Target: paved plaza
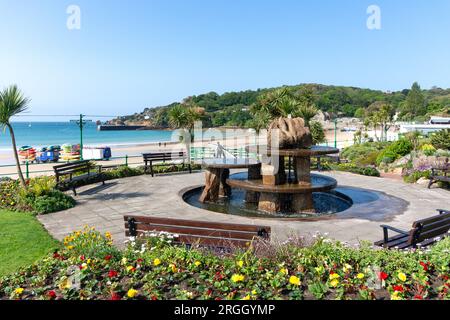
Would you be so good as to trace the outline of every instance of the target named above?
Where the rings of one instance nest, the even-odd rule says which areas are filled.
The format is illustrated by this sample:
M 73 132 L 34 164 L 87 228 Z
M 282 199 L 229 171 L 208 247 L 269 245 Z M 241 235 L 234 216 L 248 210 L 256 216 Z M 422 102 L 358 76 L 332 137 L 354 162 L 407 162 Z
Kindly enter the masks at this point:
M 282 240 L 291 235 L 310 235 L 319 232 L 333 239 L 354 243 L 363 240 L 376 241 L 382 238 L 381 224 L 387 224 L 400 228 L 409 230 L 413 221 L 435 215 L 438 208 L 450 209 L 450 191 L 437 188 L 429 190 L 424 186 L 408 184 L 393 179 L 368 177 L 339 172 L 324 173 L 337 179 L 339 186 L 349 186 L 377 191 L 395 198 L 395 214 L 383 214 L 385 208 L 389 207 L 389 197 L 383 197 L 369 204 L 356 204 L 341 215 L 342 219 L 327 218 L 314 221 L 297 221 L 277 219 L 251 218 L 216 213 L 193 207 L 185 203 L 181 196 L 187 190 L 203 183 L 204 173 L 198 172 L 191 174 L 177 174 L 152 177 L 148 175 L 108 181 L 105 186 L 93 185 L 80 188 L 76 206 L 68 210 L 38 217 L 48 231 L 57 239 L 61 239 L 66 235 L 87 225 L 92 226 L 102 232 L 111 232 L 117 245 L 121 246 L 125 240 L 123 216 L 128 214 L 166 217 L 195 220 L 266 225 L 272 226 L 272 239 Z M 358 218 L 352 218 L 358 213 Z M 363 215 L 367 211 L 367 218 Z

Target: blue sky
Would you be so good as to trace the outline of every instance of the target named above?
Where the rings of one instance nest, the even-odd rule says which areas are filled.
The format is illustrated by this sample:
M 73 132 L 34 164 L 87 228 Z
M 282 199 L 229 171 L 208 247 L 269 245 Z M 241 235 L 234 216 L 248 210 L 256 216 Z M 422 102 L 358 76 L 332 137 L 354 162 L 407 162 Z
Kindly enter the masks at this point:
M 417 0 L 318 0 L 312 1 L 290 0 L 163 0 L 159 1 L 45 0 L 0 0 L 0 38 L 0 88 L 16 82 L 32 100 L 32 114 L 76 114 L 81 113 L 107 115 L 129 114 L 140 111 L 145 107 L 164 105 L 194 94 L 252 89 L 310 82 L 337 85 L 348 85 L 386 90 L 397 90 L 410 87 L 417 80 L 425 89 L 433 86 L 450 87 L 450 0 L 421 1 Z M 66 27 L 66 9 L 73 3 L 81 8 L 81 29 L 69 31 Z M 375 4 L 381 8 L 381 30 L 370 30 L 366 28 L 367 6 Z

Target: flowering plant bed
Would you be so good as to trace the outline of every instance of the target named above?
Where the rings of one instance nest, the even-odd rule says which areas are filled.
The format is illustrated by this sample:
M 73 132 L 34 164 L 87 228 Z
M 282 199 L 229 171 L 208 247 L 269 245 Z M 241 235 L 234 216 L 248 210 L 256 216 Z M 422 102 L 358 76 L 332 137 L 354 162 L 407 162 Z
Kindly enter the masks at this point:
M 319 237 L 306 243 L 300 239 L 291 239 L 280 245 L 256 242 L 250 250 L 223 254 L 209 252 L 203 249 L 188 249 L 171 245 L 170 236 L 156 235 L 143 240 L 139 239 L 129 244 L 126 250 L 120 251 L 114 247 L 109 233 L 103 235 L 93 229 L 87 228 L 65 238 L 63 249 L 12 275 L 0 279 L 0 299 L 104 299 L 111 300 L 134 299 L 144 300 L 169 299 L 241 299 L 245 300 L 272 299 L 449 299 L 450 239 L 444 239 L 427 251 L 398 251 L 374 250 L 369 246 L 351 247 Z

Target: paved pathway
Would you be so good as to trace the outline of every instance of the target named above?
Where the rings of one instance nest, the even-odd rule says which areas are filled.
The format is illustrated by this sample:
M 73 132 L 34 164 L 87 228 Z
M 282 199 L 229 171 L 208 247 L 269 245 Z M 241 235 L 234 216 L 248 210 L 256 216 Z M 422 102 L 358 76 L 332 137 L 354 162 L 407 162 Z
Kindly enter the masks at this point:
M 250 218 L 220 214 L 189 206 L 181 198 L 182 190 L 194 186 L 199 186 L 203 180 L 203 173 L 167 175 L 154 177 L 148 176 L 140 176 L 107 182 L 106 186 L 87 186 L 80 189 L 76 207 L 68 210 L 38 217 L 44 226 L 55 238 L 60 239 L 72 231 L 80 229 L 85 225 L 93 226 L 102 232 L 111 232 L 117 245 L 121 245 L 125 241 L 123 215 L 128 214 L 160 216 L 186 219 L 271 225 L 273 233 L 273 238 L 281 240 L 292 234 L 306 235 L 317 232 L 326 233 L 332 238 L 353 243 L 363 240 L 375 241 L 382 237 L 380 224 L 385 223 L 408 230 L 414 220 L 436 214 L 435 209 L 439 208 L 450 209 L 450 191 L 436 188 L 429 190 L 424 186 L 406 184 L 402 182 L 386 178 L 373 178 L 338 172 L 326 173 L 336 178 L 340 186 L 351 186 L 380 191 L 400 199 L 401 206 L 396 207 L 397 215 L 381 215 L 376 219 L 354 218 L 313 221 L 287 221 L 272 219 Z M 381 212 L 386 205 L 386 199 L 382 198 L 370 205 Z M 357 210 L 368 210 L 356 205 L 349 209 L 349 217 Z

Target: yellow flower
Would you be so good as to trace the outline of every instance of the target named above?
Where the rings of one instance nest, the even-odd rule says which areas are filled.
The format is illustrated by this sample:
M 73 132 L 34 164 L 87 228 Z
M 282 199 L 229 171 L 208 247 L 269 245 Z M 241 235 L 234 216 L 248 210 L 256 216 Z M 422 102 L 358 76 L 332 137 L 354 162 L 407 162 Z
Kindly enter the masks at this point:
M 71 286 L 71 281 L 69 279 L 65 279 L 64 281 L 59 284 L 59 287 L 61 290 L 66 289 L 70 289 L 72 285 Z
M 250 300 L 251 299 L 250 295 L 246 295 L 243 299 L 242 297 L 242 300 Z
M 332 280 L 338 279 L 340 278 L 339 274 L 335 273 L 329 275 L 329 279 Z
M 345 264 L 343 268 L 343 270 L 345 273 L 351 270 L 352 268 L 352 266 L 348 264 Z
M 322 266 L 318 266 L 320 267 L 316 267 L 315 270 L 318 274 L 320 274 L 324 271 L 324 267 Z
M 402 280 L 400 281 L 405 282 L 407 278 L 405 273 L 401 272 L 399 272 L 398 275 L 399 280 Z
M 81 266 L 81 270 L 87 269 L 87 267 L 88 267 L 86 263 L 83 263 Z
M 257 295 L 257 291 L 256 290 L 252 290 L 251 294 L 252 292 L 252 295 L 256 296 Z
M 362 273 L 358 273 L 356 277 L 359 279 L 362 279 L 366 276 Z
M 237 261 L 237 265 L 241 268 L 242 268 L 244 263 L 242 260 L 238 260 L 240 261 Z
M 161 264 L 161 260 L 157 258 L 156 259 L 155 258 L 153 262 L 154 266 L 157 266 Z
M 245 277 L 244 275 L 237 274 L 233 274 L 231 278 L 231 281 L 235 283 L 241 282 L 244 281 Z
M 175 264 L 170 264 L 169 266 L 174 274 L 175 273 L 178 271 L 178 270 Z
M 23 293 L 24 289 L 22 288 L 16 288 L 14 291 L 15 294 L 17 295 L 21 295 Z
M 200 266 L 201 264 L 201 262 L 199 261 L 195 261 L 194 263 L 196 267 Z
M 299 278 L 295 276 L 291 276 L 289 280 L 289 283 L 294 285 L 298 286 L 302 283 L 301 282 Z
M 403 299 L 399 296 L 400 292 L 396 291 L 391 295 L 391 300 L 400 300 Z
M 134 298 L 138 293 L 138 291 L 134 289 L 129 289 L 127 293 L 127 296 L 130 298 Z
M 339 282 L 339 280 L 337 279 L 333 279 L 330 283 L 331 286 L 335 288 L 336 287 L 338 286 Z
M 129 273 L 131 271 L 135 268 L 132 266 L 127 266 L 126 269 Z
M 107 239 L 111 239 L 112 237 L 111 233 L 110 232 L 106 232 L 105 235 L 105 236 Z
M 68 251 L 69 250 L 72 250 L 74 248 L 71 244 L 70 246 L 67 246 Z
M 284 275 L 287 275 L 289 271 L 288 270 L 287 268 L 282 268 L 281 270 L 280 268 L 280 273 Z

